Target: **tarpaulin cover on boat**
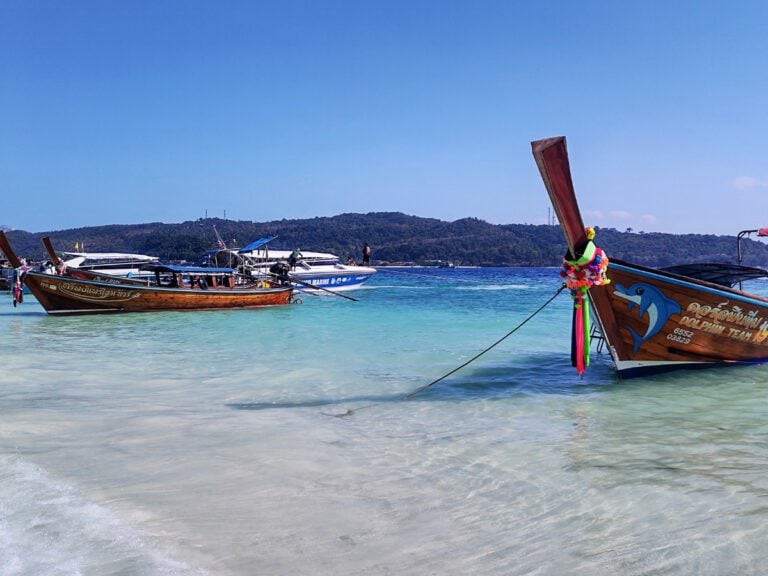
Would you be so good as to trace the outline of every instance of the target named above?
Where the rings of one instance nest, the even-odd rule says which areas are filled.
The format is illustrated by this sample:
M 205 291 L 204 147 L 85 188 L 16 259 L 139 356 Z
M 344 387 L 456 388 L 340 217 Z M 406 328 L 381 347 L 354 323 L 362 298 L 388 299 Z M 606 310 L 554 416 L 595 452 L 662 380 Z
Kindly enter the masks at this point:
M 756 267 L 750 267 L 738 265 L 715 263 L 692 263 L 661 268 L 663 271 L 685 276 L 729 287 L 733 287 L 740 282 L 760 278 L 768 277 L 768 270 Z
M 263 237 L 253 242 L 238 250 L 238 253 L 243 253 L 253 251 L 278 237 L 276 236 L 271 236 L 267 237 Z

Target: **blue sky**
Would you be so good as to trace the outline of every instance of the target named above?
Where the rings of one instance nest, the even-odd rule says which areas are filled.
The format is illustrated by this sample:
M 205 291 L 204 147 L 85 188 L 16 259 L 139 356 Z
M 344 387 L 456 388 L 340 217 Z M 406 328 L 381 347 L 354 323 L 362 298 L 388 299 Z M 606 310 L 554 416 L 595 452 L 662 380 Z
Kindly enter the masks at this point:
M 569 2 L 385 0 L 242 1 L 156 0 L 2 0 L 0 10 L 0 225 L 36 232 L 95 225 L 185 221 L 207 216 L 260 221 L 391 210 L 445 221 L 474 216 L 493 223 L 547 223 L 549 203 L 529 149 L 531 139 L 567 135 L 575 186 L 587 224 L 651 232 L 735 234 L 741 230 L 768 226 L 768 156 L 763 137 L 768 131 L 768 2 Z

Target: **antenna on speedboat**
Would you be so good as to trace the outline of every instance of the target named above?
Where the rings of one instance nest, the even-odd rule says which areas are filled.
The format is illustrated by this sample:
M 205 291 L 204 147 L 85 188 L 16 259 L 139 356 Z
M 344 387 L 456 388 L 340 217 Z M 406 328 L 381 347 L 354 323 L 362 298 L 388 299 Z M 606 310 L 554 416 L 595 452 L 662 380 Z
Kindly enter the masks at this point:
M 741 267 L 742 263 L 741 241 L 744 236 L 748 238 L 751 234 L 755 233 L 759 237 L 768 237 L 768 227 L 763 228 L 750 230 L 743 230 L 738 233 L 737 238 L 737 262 Z M 740 291 L 742 288 L 742 283 L 740 280 L 739 285 Z

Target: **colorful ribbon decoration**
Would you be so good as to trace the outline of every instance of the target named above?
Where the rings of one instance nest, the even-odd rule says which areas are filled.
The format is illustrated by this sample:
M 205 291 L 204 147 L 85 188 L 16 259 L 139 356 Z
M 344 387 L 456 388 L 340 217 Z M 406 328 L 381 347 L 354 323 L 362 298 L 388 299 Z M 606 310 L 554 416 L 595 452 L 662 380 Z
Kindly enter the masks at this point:
M 565 257 L 560 274 L 564 279 L 574 301 L 574 307 L 572 327 L 572 340 L 571 353 L 572 365 L 576 367 L 578 375 L 582 376 L 589 363 L 590 345 L 590 309 L 588 289 L 595 285 L 604 285 L 610 283 L 607 273 L 608 259 L 604 251 L 594 245 L 595 230 L 587 226 L 585 230 L 588 242 L 581 254 L 576 259 L 569 259 L 570 253 Z
M 23 288 L 24 284 L 23 280 L 24 276 L 31 268 L 27 263 L 25 259 L 21 259 L 21 264 L 19 268 L 14 269 L 12 280 L 12 289 L 13 305 L 15 308 L 18 304 L 23 302 Z

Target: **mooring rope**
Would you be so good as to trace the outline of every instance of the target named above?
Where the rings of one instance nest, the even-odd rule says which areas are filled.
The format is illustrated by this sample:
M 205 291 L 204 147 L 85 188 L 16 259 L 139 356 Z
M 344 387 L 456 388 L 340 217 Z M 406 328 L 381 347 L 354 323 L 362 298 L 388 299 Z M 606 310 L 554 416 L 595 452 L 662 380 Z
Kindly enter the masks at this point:
M 542 311 L 567 287 L 563 283 L 550 298 L 537 309 L 506 334 L 477 354 L 462 364 L 440 377 L 428 383 L 401 397 L 401 401 L 408 400 L 432 386 L 438 383 L 464 368 L 491 350 L 509 337 L 522 327 Z M 345 413 L 333 415 L 337 417 L 344 417 L 352 414 L 357 411 L 379 405 L 381 402 L 363 406 L 355 410 L 349 409 Z

